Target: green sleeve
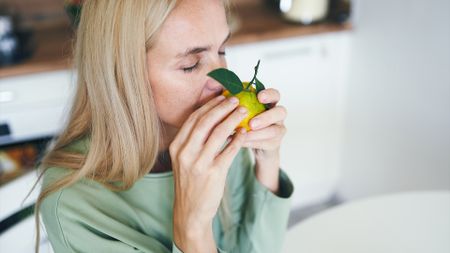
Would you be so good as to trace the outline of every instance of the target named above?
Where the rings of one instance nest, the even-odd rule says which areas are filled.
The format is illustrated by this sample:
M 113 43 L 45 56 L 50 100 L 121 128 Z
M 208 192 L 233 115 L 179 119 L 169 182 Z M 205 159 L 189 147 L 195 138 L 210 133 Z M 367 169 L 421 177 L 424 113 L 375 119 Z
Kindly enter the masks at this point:
M 225 224 L 218 241 L 219 252 L 238 253 L 236 252 L 257 253 L 273 253 L 280 252 L 287 227 L 287 223 L 290 209 L 291 196 L 293 192 L 293 185 L 284 171 L 280 169 L 279 177 L 280 191 L 278 195 L 274 194 L 260 183 L 255 176 L 255 166 L 251 158 L 249 149 L 241 149 L 242 153 L 236 161 L 236 165 L 231 169 L 228 178 L 228 193 L 231 197 L 230 206 L 231 220 L 230 225 Z
M 41 215 L 44 222 L 47 234 L 55 253 L 95 253 L 99 252 L 118 253 L 182 253 L 174 246 L 175 244 L 170 241 L 163 242 L 162 238 L 155 238 L 141 232 L 137 224 L 133 222 L 134 217 L 125 216 L 134 213 L 131 211 L 125 212 L 126 215 L 119 215 L 117 214 L 129 207 L 127 203 L 117 199 L 112 200 L 108 195 L 103 194 L 101 199 L 95 191 L 104 191 L 100 189 L 92 187 L 83 187 L 78 183 L 71 187 L 57 192 L 47 197 L 42 204 L 41 209 Z

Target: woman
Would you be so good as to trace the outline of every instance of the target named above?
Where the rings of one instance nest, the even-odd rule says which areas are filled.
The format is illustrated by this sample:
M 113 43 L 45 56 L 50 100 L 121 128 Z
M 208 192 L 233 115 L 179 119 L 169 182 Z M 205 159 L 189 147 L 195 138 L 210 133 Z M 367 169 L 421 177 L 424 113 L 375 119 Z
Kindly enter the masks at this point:
M 246 114 L 245 108 L 239 108 L 236 99 L 226 99 L 220 95 L 223 90 L 221 85 L 206 75 L 209 71 L 226 65 L 224 44 L 229 35 L 223 0 L 186 0 L 182 1 L 140 0 L 87 0 L 84 5 L 77 34 L 75 61 L 78 79 L 77 92 L 67 125 L 43 159 L 43 186 L 36 208 L 41 213 L 50 242 L 56 252 L 236 252 L 276 252 L 280 250 L 288 216 L 290 198 L 293 188 L 288 178 L 279 168 L 280 142 L 285 132 L 284 121 L 287 110 L 275 104 L 279 101 L 279 93 L 271 88 L 259 93 L 259 100 L 275 106 L 258 116 L 258 124 L 249 132 L 233 131 Z M 251 151 L 256 159 L 253 165 Z

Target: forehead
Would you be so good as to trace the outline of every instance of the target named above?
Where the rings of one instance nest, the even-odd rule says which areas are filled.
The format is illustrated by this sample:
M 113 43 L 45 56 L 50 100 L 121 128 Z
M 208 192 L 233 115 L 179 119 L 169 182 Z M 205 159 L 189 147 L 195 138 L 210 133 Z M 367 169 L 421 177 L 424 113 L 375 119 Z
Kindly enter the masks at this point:
M 214 45 L 221 42 L 228 33 L 228 29 L 225 11 L 223 4 L 221 0 L 185 0 L 179 2 L 172 12 L 171 12 L 161 28 L 154 47 L 159 49 L 178 50 L 190 47 L 199 46 Z M 172 52 L 175 54 L 179 52 Z

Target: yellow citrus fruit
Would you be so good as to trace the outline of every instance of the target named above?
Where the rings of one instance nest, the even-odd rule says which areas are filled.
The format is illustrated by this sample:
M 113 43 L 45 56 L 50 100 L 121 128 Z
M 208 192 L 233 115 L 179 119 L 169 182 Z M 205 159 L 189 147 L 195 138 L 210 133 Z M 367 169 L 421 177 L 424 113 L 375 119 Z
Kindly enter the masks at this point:
M 236 96 L 239 100 L 239 105 L 242 106 L 246 107 L 248 110 L 248 114 L 246 118 L 241 121 L 237 128 L 244 128 L 248 131 L 252 130 L 248 124 L 251 119 L 262 112 L 266 110 L 264 104 L 260 103 L 257 97 L 256 90 L 252 85 L 249 90 L 251 91 L 244 90 L 239 93 L 234 95 L 229 92 L 228 90 L 223 90 L 225 91 L 221 94 L 225 96 L 226 97 Z M 243 82 L 243 88 L 247 87 L 248 83 L 249 82 Z

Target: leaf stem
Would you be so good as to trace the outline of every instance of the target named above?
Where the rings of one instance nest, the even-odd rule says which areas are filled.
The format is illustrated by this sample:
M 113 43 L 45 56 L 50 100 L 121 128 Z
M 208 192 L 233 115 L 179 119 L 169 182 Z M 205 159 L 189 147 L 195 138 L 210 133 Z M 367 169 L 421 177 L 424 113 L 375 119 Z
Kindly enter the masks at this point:
M 260 61 L 261 60 L 258 60 L 257 64 L 254 68 L 255 72 L 254 71 L 254 75 L 253 77 L 246 88 L 246 90 L 250 90 L 248 88 L 252 85 L 256 78 L 258 72 Z

